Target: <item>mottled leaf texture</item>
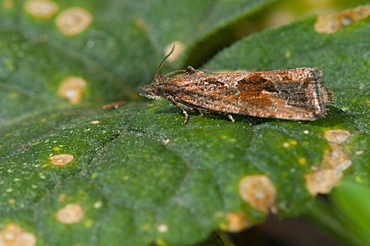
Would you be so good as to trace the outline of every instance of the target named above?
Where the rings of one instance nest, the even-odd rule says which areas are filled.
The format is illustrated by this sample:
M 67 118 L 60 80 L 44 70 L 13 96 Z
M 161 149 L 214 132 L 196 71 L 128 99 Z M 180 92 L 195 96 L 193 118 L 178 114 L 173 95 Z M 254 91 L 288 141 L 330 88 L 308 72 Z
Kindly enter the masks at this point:
M 274 1 L 194 1 L 137 0 L 117 1 L 70 1 L 24 1 L 2 0 L 0 6 L 0 242 L 7 240 L 14 245 L 178 245 L 196 244 L 212 235 L 204 245 L 228 245 L 215 230 L 238 231 L 263 220 L 268 212 L 287 217 L 300 215 L 309 209 L 318 193 L 328 193 L 332 187 L 344 178 L 369 186 L 370 141 L 369 132 L 370 87 L 369 76 L 370 25 L 369 18 L 358 20 L 329 35 L 315 31 L 315 16 L 274 29 L 252 35 L 221 51 L 204 66 L 217 70 L 272 70 L 299 67 L 317 67 L 323 69 L 324 85 L 334 93 L 333 102 L 327 108 L 327 116 L 312 122 L 306 122 L 236 116 L 234 124 L 222 115 L 208 113 L 203 116 L 191 113 L 189 123 L 184 126 L 182 113 L 168 101 L 145 101 L 138 96 L 138 87 L 151 83 L 158 64 L 173 42 L 179 52 L 164 64 L 163 73 L 178 69 L 199 43 L 240 20 L 266 8 Z M 125 100 L 125 104 L 118 109 L 102 109 L 103 105 Z

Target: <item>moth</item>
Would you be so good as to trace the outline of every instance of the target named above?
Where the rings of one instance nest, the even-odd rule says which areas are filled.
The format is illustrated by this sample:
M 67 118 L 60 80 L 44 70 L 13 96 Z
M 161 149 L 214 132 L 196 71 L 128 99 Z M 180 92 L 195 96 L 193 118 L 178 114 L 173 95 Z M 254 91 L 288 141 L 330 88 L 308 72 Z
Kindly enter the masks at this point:
M 152 99 L 167 99 L 180 109 L 185 116 L 184 123 L 187 124 L 189 118 L 188 111 L 197 111 L 202 115 L 206 112 L 217 112 L 225 115 L 233 122 L 235 121 L 232 114 L 246 115 L 265 118 L 272 118 L 292 120 L 305 120 L 312 121 L 323 117 L 326 113 L 326 106 L 331 102 L 332 96 L 332 92 L 325 88 L 322 81 L 322 69 L 314 67 L 303 67 L 271 71 L 251 72 L 218 73 L 206 74 L 189 66 L 184 70 L 175 71 L 165 74 L 160 74 L 160 70 L 165 60 L 174 52 L 174 46 L 167 56 L 165 56 L 157 67 L 153 83 L 140 88 L 139 87 L 140 95 Z

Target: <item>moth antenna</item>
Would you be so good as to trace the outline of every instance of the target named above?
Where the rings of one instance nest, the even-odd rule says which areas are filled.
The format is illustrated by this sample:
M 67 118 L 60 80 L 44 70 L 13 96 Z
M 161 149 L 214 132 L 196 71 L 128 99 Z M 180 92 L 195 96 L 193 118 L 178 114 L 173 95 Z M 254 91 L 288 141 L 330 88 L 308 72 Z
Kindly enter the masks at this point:
M 162 60 L 158 66 L 156 70 L 155 77 L 155 78 L 159 77 L 159 73 L 160 69 L 164 62 L 173 52 L 175 48 L 175 45 L 173 45 L 171 50 Z

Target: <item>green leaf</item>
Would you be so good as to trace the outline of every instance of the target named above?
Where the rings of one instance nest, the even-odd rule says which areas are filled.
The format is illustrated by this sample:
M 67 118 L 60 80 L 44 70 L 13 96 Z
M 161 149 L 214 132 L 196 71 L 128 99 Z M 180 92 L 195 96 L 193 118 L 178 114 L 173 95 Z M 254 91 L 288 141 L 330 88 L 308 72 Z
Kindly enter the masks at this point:
M 329 198 L 332 203 L 328 204 L 323 202 L 318 202 L 311 210 L 308 217 L 317 224 L 328 232 L 333 234 L 342 241 L 349 245 L 369 245 L 370 241 L 369 223 L 370 219 L 369 209 L 370 203 L 370 190 L 368 186 L 353 182 L 345 181 L 335 188 Z
M 350 139 L 340 145 L 352 162 L 352 167 L 344 173 L 346 178 L 361 180 L 368 186 L 369 117 L 367 68 L 369 60 L 366 50 L 369 46 L 369 19 L 359 21 L 334 34 L 320 34 L 313 32 L 314 18 L 309 18 L 246 38 L 220 53 L 206 66 L 227 69 L 264 70 L 303 66 L 323 67 L 326 86 L 335 93 L 335 99 L 326 118 L 311 122 L 300 122 L 236 116 L 236 123 L 231 123 L 223 116 L 215 114 L 191 115 L 189 125 L 183 125 L 183 114 L 167 101 L 144 103 L 138 100 L 137 87 L 150 82 L 160 59 L 164 56 L 166 47 L 177 40 L 186 48 L 174 62 L 166 62 L 164 71 L 177 68 L 194 51 L 197 44 L 231 24 L 266 7 L 273 1 L 80 1 L 58 1 L 59 10 L 53 16 L 37 17 L 23 5 L 24 1 L 6 1 L 0 6 L 0 194 L 0 227 L 3 231 L 15 224 L 36 237 L 38 245 L 54 245 L 62 243 L 68 245 L 122 245 L 144 245 L 155 241 L 160 244 L 181 245 L 195 243 L 205 239 L 214 229 L 231 227 L 225 220 L 234 216 L 241 224 L 238 229 L 262 221 L 269 209 L 281 216 L 295 216 L 307 211 L 315 198 L 307 192 L 304 175 L 312 172 L 310 167 L 322 165 L 324 155 L 333 148 L 324 135 L 327 130 L 342 130 L 351 134 Z M 93 19 L 89 26 L 76 35 L 67 36 L 57 28 L 56 20 L 60 14 L 73 7 L 79 7 L 90 13 Z M 272 198 L 272 203 L 263 203 L 261 207 L 243 199 L 240 183 L 243 178 L 250 177 L 267 177 L 275 193 L 258 193 Z M 68 101 L 57 94 L 62 84 L 68 78 L 80 87 L 60 93 L 68 97 Z M 102 110 L 101 105 L 119 100 L 126 100 L 127 104 L 117 110 Z M 59 216 L 67 208 L 71 216 Z
M 355 226 L 351 228 L 352 232 L 357 234 L 359 239 L 363 241 L 365 245 L 370 243 L 370 210 L 368 209 L 370 205 L 370 190 L 368 186 L 361 185 L 356 183 L 352 183 L 348 182 L 343 184 L 333 191 L 332 198 L 334 202 L 337 206 L 340 211 L 346 216 Z

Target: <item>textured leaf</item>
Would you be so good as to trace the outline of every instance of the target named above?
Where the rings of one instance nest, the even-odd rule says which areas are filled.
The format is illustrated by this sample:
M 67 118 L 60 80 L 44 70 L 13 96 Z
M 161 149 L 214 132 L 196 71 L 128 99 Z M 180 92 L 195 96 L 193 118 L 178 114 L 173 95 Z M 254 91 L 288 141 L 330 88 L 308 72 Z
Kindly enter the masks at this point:
M 353 166 L 344 175 L 349 179 L 357 179 L 368 185 L 369 116 L 367 68 L 370 56 L 365 52 L 369 47 L 369 19 L 359 21 L 334 34 L 319 34 L 314 32 L 314 19 L 310 18 L 273 30 L 251 36 L 223 51 L 206 66 L 224 69 L 264 70 L 303 66 L 323 67 L 325 83 L 335 94 L 335 101 L 329 108 L 328 117 L 314 122 L 300 122 L 236 116 L 237 123 L 230 123 L 225 117 L 215 114 L 191 115 L 189 124 L 184 126 L 182 113 L 167 101 L 159 101 L 149 105 L 138 101 L 137 86 L 149 83 L 166 47 L 175 41 L 181 41 L 186 50 L 175 61 L 166 63 L 164 71 L 174 68 L 183 62 L 196 44 L 227 25 L 255 12 L 273 1 L 241 1 L 82 1 L 58 1 L 59 10 L 52 16 L 38 18 L 21 2 L 4 1 L 0 9 L 0 163 L 0 205 L 0 226 L 3 231 L 15 224 L 36 238 L 38 245 L 122 245 L 143 245 L 153 242 L 181 245 L 199 242 L 217 228 L 230 229 L 232 218 L 237 219 L 237 229 L 263 220 L 270 209 L 281 216 L 294 216 L 306 211 L 315 198 L 307 191 L 304 175 L 312 172 L 311 166 L 321 166 L 327 152 L 333 153 L 333 145 L 325 136 L 328 130 L 341 130 L 350 134 L 349 140 L 335 146 L 345 152 Z M 265 175 L 277 193 L 271 195 L 272 203 L 256 206 L 243 200 L 240 184 L 242 179 L 254 175 Z M 56 19 L 65 11 L 73 7 L 81 8 L 92 14 L 93 20 L 87 29 L 75 35 L 66 35 L 57 28 Z M 102 110 L 101 105 L 122 99 L 130 102 L 118 110 Z M 66 78 L 72 79 L 80 87 L 57 94 Z M 268 195 L 264 189 L 256 195 Z M 63 99 L 60 94 L 67 96 L 70 100 Z

